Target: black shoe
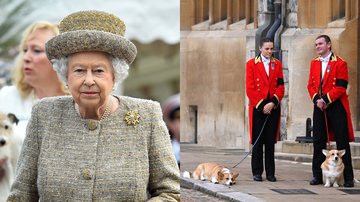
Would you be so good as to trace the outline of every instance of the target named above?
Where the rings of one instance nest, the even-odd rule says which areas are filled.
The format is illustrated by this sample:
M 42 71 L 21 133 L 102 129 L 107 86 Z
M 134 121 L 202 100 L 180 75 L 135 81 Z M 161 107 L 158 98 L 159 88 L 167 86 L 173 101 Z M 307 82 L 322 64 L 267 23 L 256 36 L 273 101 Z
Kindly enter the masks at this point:
M 266 179 L 271 182 L 276 182 L 277 181 L 275 176 L 267 176 Z
M 344 186 L 345 187 L 354 187 L 354 181 L 352 180 L 350 181 L 345 181 Z
M 253 178 L 254 181 L 262 181 L 262 176 L 260 175 L 254 175 Z
M 314 177 L 315 178 L 312 178 L 311 182 L 310 180 L 310 185 L 316 185 L 323 184 L 322 180 Z

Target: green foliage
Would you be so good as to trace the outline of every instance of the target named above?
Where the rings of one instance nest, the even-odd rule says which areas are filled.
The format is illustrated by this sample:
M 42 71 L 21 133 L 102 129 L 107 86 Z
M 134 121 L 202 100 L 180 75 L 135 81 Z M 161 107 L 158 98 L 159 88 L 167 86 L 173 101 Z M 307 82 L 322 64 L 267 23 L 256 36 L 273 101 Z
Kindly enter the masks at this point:
M 30 13 L 30 9 L 29 2 L 31 1 L 21 0 L 15 0 L 17 1 L 9 0 L 0 0 L 1 15 L 0 20 L 0 57 L 5 58 L 12 57 L 9 50 L 17 46 L 21 37 L 21 33 L 17 33 L 13 34 L 10 33 L 14 26 L 19 26 L 22 19 L 26 17 L 26 15 Z

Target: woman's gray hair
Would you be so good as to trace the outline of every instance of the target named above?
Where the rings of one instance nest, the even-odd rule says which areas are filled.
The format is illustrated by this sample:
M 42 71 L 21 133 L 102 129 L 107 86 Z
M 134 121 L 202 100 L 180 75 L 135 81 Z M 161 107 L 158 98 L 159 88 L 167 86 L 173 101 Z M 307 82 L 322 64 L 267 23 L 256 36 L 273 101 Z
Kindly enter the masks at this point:
M 127 78 L 128 74 L 129 66 L 125 60 L 120 58 L 109 55 L 109 59 L 111 60 L 114 72 L 114 89 L 116 89 L 120 83 L 121 83 Z M 52 59 L 51 62 L 53 63 L 53 67 L 54 69 L 57 73 L 60 79 L 66 83 L 67 84 L 68 63 L 69 59 L 71 56 L 67 57 L 63 57 L 59 59 Z

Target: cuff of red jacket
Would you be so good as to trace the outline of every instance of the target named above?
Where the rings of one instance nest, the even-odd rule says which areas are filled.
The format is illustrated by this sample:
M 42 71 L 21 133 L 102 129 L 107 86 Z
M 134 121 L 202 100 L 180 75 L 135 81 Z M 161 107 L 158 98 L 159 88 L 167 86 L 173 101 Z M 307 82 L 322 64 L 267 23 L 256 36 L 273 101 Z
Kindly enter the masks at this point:
M 273 102 L 275 106 L 275 108 L 277 108 L 279 104 L 279 100 L 277 96 L 275 95 L 271 98 L 270 102 Z
M 260 100 L 256 106 L 256 109 L 261 112 L 263 111 L 264 107 L 268 102 L 268 101 L 263 99 L 261 100 Z
M 322 96 L 322 98 L 327 105 L 331 103 L 332 102 L 330 97 L 328 92 L 327 94 Z
M 317 103 L 316 102 L 319 98 L 317 93 L 315 93 L 312 98 L 312 100 L 315 106 Z

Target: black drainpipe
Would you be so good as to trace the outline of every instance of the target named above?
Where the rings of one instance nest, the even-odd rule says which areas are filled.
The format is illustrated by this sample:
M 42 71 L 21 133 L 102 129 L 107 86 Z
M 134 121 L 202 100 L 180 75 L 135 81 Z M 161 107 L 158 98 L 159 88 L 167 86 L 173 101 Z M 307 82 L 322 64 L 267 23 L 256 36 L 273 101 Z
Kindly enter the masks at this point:
M 266 35 L 267 38 L 273 39 L 274 43 L 274 57 L 280 60 L 281 62 L 281 49 L 280 44 L 281 38 L 280 40 L 280 35 L 282 31 L 283 25 L 282 27 L 283 22 L 282 17 L 282 5 L 281 0 L 275 0 L 274 4 L 275 16 L 275 20 L 274 22 L 268 31 Z
M 272 26 L 274 22 L 274 0 L 267 0 L 267 7 L 266 11 L 262 14 L 265 14 L 265 20 L 264 24 L 257 29 L 255 36 L 255 51 L 256 55 L 258 55 L 260 51 L 259 50 L 260 39 L 266 36 L 269 30 Z

